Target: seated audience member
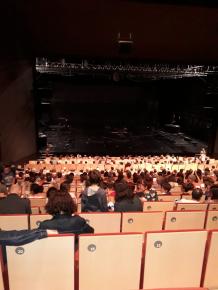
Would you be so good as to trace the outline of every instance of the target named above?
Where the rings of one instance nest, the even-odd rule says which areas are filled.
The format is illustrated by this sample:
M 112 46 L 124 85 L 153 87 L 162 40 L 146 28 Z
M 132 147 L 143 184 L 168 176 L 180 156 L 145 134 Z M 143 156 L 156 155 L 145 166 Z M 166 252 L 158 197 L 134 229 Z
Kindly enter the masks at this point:
M 145 192 L 146 188 L 142 179 L 138 179 L 137 183 L 136 184 L 136 190 L 135 194 L 140 198 L 144 198 L 145 194 Z
M 153 184 L 153 180 L 152 175 L 151 177 L 148 173 L 145 177 L 144 182 L 145 187 L 149 190 L 151 189 Z
M 210 189 L 211 197 L 210 202 L 218 203 L 218 185 L 213 185 Z
M 172 188 L 169 182 L 164 182 L 162 185 L 163 192 L 161 193 L 167 195 L 171 195 L 171 188 Z
M 180 203 L 199 203 L 201 199 L 202 195 L 203 197 L 203 192 L 201 188 L 195 188 L 194 190 L 193 188 L 192 195 L 192 199 L 185 199 L 183 194 L 182 198 L 183 199 L 181 199 L 175 202 Z
M 2 181 L 7 188 L 9 188 L 12 184 L 14 182 L 14 178 L 15 176 L 11 169 L 12 168 L 8 165 L 5 165 L 4 169 L 3 170 L 2 177 Z
M 8 231 L 0 230 L 0 245 L 3 246 L 16 246 L 23 245 L 29 243 L 30 243 L 36 240 L 45 238 L 50 234 L 58 234 L 57 231 L 48 230 L 40 229 L 34 229 L 32 230 L 20 230 L 18 231 L 14 230 Z
M 39 196 L 41 192 L 42 193 L 43 191 L 43 186 L 40 186 L 40 185 L 36 183 L 32 183 L 30 186 L 30 194 L 33 196 Z
M 1 197 L 7 194 L 8 190 L 7 192 L 7 188 L 5 184 L 3 184 L 2 180 L 2 176 L 0 173 L 0 194 L 2 194 L 0 197 Z
M 121 182 L 119 183 L 115 183 L 115 189 L 116 193 L 115 198 L 114 211 L 117 212 L 121 212 L 142 211 L 143 209 L 143 205 L 141 201 L 138 196 L 134 195 L 133 191 L 128 185 L 126 182 Z
M 148 191 L 150 192 L 145 193 L 144 200 L 145 201 L 158 201 L 158 196 L 157 192 L 153 189 L 152 188 Z
M 84 219 L 77 215 L 73 215 L 76 211 L 76 206 L 70 194 L 65 191 L 59 191 L 50 198 L 49 198 L 48 202 L 45 207 L 47 213 L 53 216 L 52 219 L 41 222 L 39 228 L 44 229 L 56 230 L 60 233 L 72 233 L 76 234 L 89 233 L 93 233 L 94 229 L 86 223 L 85 219 Z
M 72 192 L 70 192 L 71 186 L 71 184 L 69 182 L 65 181 L 64 183 L 63 181 L 60 185 L 60 190 L 63 191 L 64 191 L 70 194 L 70 195 L 76 204 L 76 197 L 74 193 Z
M 47 199 L 53 198 L 52 197 L 56 194 L 57 194 L 58 191 L 56 187 L 51 187 L 47 190 L 46 195 Z
M 190 194 L 193 189 L 194 189 L 194 185 L 191 183 L 185 183 L 182 185 L 182 189 L 184 193 L 189 194 Z
M 30 200 L 26 198 L 21 198 L 21 187 L 17 184 L 13 184 L 10 188 L 9 192 L 7 196 L 7 197 L 0 199 L 0 214 L 31 214 L 31 211 Z
M 88 185 L 85 189 L 81 194 L 81 208 L 82 212 L 104 212 L 108 211 L 107 204 L 106 192 L 100 187 L 101 177 L 100 173 L 98 170 L 94 170 L 89 172 Z

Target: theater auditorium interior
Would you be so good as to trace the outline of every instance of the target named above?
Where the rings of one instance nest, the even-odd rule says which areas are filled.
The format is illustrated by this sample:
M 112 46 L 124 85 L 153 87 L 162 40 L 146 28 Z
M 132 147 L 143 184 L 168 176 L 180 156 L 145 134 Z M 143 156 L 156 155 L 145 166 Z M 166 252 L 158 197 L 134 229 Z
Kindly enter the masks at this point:
M 218 289 L 218 0 L 116 0 L 44 1 L 10 0 L 1 3 L 0 86 L 0 290 L 88 290 L 191 289 L 195 290 Z

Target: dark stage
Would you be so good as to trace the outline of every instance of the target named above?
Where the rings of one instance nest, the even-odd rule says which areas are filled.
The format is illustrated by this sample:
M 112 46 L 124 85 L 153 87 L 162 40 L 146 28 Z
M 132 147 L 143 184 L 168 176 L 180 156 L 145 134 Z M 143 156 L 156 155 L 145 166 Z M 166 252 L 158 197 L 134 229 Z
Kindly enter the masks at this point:
M 119 66 L 119 74 L 110 71 L 118 66 L 109 65 L 90 66 L 83 70 L 79 65 L 71 66 L 69 72 L 69 65 L 49 65 L 45 64 L 35 74 L 34 91 L 37 107 L 38 149 L 42 154 L 49 148 L 50 153 L 62 154 L 113 155 L 168 154 L 189 155 L 198 154 L 203 147 L 207 149 L 212 132 L 214 119 L 213 100 L 208 93 L 209 88 L 212 82 L 208 76 L 208 72 L 203 70 L 203 67 L 163 66 Z M 129 70 L 143 70 L 150 72 L 147 74 L 135 71 L 130 73 Z M 93 71 L 96 66 L 98 72 Z M 124 70 L 128 67 L 128 73 Z M 101 71 L 105 68 L 105 72 Z

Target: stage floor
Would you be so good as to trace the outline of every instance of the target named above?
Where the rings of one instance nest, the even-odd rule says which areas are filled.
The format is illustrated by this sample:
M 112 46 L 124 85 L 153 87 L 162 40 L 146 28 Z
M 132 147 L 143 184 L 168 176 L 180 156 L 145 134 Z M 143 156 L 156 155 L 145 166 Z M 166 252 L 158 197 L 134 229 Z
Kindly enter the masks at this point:
M 105 155 L 132 155 L 165 154 L 188 155 L 198 154 L 203 147 L 207 149 L 207 145 L 201 141 L 195 139 L 182 133 L 173 133 L 167 132 L 163 129 L 156 129 L 149 127 L 133 130 L 129 128 L 118 128 L 106 127 L 96 130 L 97 129 L 75 128 L 51 127 L 43 133 L 47 136 L 47 144 L 49 144 L 49 152 L 57 154 L 76 154 Z M 40 149 L 40 153 L 45 153 L 46 147 Z

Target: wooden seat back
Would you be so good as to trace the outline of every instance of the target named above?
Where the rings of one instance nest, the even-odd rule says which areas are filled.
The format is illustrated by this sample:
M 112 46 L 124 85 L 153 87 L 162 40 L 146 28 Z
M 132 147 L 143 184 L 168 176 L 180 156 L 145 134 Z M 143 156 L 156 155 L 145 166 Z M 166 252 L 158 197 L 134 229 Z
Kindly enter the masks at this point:
M 30 229 L 35 229 L 39 227 L 40 223 L 41 222 L 45 220 L 51 219 L 52 217 L 51 215 L 47 214 L 32 214 L 34 215 L 30 215 Z
M 218 229 L 218 210 L 210 210 L 212 211 L 208 211 L 207 214 L 205 226 L 205 229 L 209 230 L 214 229 Z
M 58 235 L 32 242 L 32 243 L 17 247 L 12 246 L 6 247 L 7 253 L 8 268 L 9 284 L 10 290 L 46 290 L 50 289 L 54 290 L 67 289 L 74 289 L 74 235 Z
M 122 227 L 121 231 L 124 232 L 138 232 L 153 231 L 162 230 L 164 216 L 164 212 L 124 212 L 126 213 L 122 213 Z
M 179 210 L 184 210 L 182 211 L 189 210 L 207 210 L 208 204 L 206 203 L 177 203 L 177 205 L 176 209 Z
M 115 212 L 109 212 L 111 213 L 106 212 L 106 213 L 101 212 L 99 213 L 79 213 L 79 216 L 83 217 L 87 222 L 88 224 L 94 228 L 96 234 L 97 233 L 118 233 L 120 232 L 121 222 L 121 213 Z
M 0 229 L 3 230 L 21 230 L 28 229 L 28 215 L 24 214 L 4 214 L 0 215 Z
M 146 233 L 145 261 L 144 270 L 143 289 L 163 288 L 186 287 L 199 287 L 200 284 L 205 248 L 207 237 L 207 231 L 173 231 L 167 232 Z
M 163 212 L 173 210 L 174 206 L 174 202 L 172 201 L 157 201 L 155 202 L 144 202 L 143 206 L 143 210 L 144 212 L 149 211 L 165 211 Z
M 218 287 L 218 231 L 216 230 L 217 231 L 212 231 L 209 236 L 209 245 L 207 254 L 206 259 L 205 269 L 204 273 L 202 286 L 211 289 L 217 289 Z
M 164 229 L 167 230 L 179 230 L 204 229 L 204 227 L 206 212 L 204 211 L 168 211 L 170 212 L 166 212 L 165 225 Z
M 141 259 L 143 236 L 142 234 L 110 234 L 106 235 L 81 235 L 79 238 L 79 290 L 91 290 L 102 289 L 106 290 L 117 289 L 123 290 L 130 289 L 138 289 L 140 280 Z

